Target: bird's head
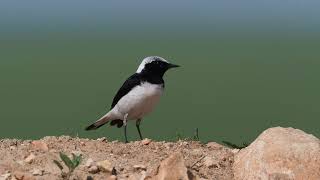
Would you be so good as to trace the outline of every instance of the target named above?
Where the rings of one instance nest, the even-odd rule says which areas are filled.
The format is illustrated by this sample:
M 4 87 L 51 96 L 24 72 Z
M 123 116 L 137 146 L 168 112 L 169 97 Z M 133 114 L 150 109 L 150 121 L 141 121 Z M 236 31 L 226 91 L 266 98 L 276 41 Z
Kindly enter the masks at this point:
M 169 69 L 179 67 L 178 65 L 172 64 L 163 58 L 158 56 L 151 56 L 143 59 L 137 70 L 137 73 L 142 73 L 158 75 L 163 76 L 165 72 Z

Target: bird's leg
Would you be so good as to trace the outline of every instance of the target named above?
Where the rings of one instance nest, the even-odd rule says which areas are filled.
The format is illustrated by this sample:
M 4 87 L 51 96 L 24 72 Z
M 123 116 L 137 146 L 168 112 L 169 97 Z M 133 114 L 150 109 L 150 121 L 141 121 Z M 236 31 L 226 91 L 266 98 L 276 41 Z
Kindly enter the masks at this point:
M 125 139 L 125 143 L 128 143 L 127 136 L 127 118 L 128 114 L 127 113 L 124 117 L 123 124 L 124 122 L 124 131 Z
M 136 126 L 141 140 L 143 140 L 143 139 L 140 129 L 140 125 L 141 119 L 138 119 L 136 122 Z

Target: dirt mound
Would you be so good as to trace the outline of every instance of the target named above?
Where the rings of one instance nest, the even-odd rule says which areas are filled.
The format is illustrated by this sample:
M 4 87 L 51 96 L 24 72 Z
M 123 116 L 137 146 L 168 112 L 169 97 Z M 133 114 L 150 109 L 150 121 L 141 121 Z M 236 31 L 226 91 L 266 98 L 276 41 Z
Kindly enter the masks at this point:
M 93 140 L 77 138 L 72 138 L 65 135 L 60 137 L 46 137 L 38 141 L 6 139 L 0 140 L 0 179 L 43 179 L 47 180 L 54 179 L 63 179 L 59 168 L 52 160 L 57 160 L 63 165 L 58 153 L 63 152 L 71 157 L 71 154 L 82 155 L 82 159 L 81 163 L 72 174 L 71 179 L 146 179 L 155 177 L 159 169 L 161 162 L 173 154 L 179 152 L 183 158 L 183 163 L 190 173 L 191 173 L 198 179 L 233 179 L 232 167 L 233 161 L 233 155 L 232 150 L 213 142 L 206 144 L 202 144 L 198 142 L 190 141 L 166 142 L 156 142 L 149 140 L 131 142 L 126 144 L 121 142 L 115 141 L 109 142 L 104 138 Z M 69 170 L 65 166 L 64 171 Z

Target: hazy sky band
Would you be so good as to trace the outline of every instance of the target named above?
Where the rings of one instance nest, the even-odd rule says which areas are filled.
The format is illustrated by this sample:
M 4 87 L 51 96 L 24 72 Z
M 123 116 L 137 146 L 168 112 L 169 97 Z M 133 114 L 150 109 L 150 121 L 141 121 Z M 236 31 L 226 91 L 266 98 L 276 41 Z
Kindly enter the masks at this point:
M 270 1 L 195 1 L 163 1 L 159 2 L 155 1 L 89 1 L 2 1 L 0 4 L 0 37 L 14 33 L 35 32 L 47 32 L 64 31 L 88 32 L 111 31 L 141 33 L 150 32 L 159 32 L 165 34 L 172 32 L 184 33 L 203 32 L 278 32 L 303 33 L 317 35 L 320 31 L 320 1 L 277 1 L 274 0 Z

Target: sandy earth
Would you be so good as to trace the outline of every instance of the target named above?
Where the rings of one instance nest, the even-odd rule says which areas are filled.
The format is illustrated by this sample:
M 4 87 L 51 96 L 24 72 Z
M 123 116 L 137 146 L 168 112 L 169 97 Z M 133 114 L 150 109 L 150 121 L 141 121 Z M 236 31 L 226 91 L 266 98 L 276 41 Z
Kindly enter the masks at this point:
M 109 142 L 104 138 L 93 140 L 77 138 L 72 138 L 65 135 L 60 137 L 46 137 L 36 142 L 29 140 L 18 140 L 6 139 L 0 140 L 0 180 L 5 179 L 41 179 L 45 180 L 56 179 L 62 179 L 60 170 L 53 162 L 53 160 L 60 160 L 59 156 L 59 152 L 63 152 L 68 155 L 72 153 L 77 154 L 82 154 L 83 159 L 79 167 L 76 168 L 71 179 L 133 179 L 134 174 L 137 177 L 142 174 L 152 176 L 156 171 L 161 161 L 165 159 L 174 152 L 181 152 L 188 168 L 192 173 L 203 179 L 217 179 L 221 180 L 228 179 L 233 179 L 232 167 L 233 161 L 233 155 L 232 150 L 228 148 L 213 142 L 206 144 L 192 141 L 160 142 L 135 141 L 126 144 L 118 141 Z M 114 176 L 109 173 L 104 172 L 90 173 L 88 170 L 98 162 L 103 160 L 107 160 L 115 167 Z M 89 164 L 90 158 L 93 162 Z M 140 165 L 140 169 L 136 168 Z

